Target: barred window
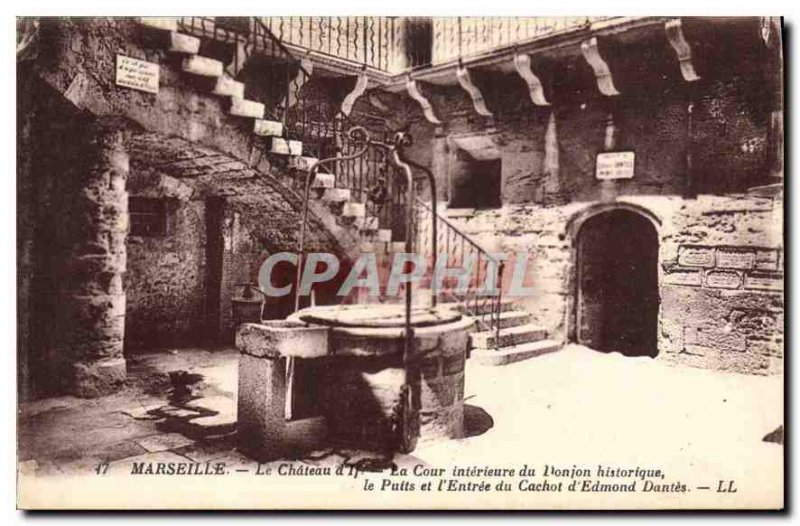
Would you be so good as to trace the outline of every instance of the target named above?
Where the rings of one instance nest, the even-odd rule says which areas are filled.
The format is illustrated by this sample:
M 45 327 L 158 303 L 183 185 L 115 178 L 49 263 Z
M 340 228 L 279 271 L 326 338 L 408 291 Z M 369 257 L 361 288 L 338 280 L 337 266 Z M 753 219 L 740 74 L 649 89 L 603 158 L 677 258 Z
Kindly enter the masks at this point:
M 130 235 L 148 237 L 162 237 L 167 235 L 167 205 L 166 200 L 162 199 L 138 197 L 129 197 L 130 229 Z

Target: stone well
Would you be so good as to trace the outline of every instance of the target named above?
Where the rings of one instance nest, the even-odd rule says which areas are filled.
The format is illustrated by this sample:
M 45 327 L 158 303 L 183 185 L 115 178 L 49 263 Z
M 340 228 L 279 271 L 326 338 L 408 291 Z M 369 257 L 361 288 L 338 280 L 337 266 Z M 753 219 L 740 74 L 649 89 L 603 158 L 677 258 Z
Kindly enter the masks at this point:
M 412 310 L 413 343 L 410 354 L 405 353 L 405 309 L 398 305 L 362 305 L 355 306 L 315 307 L 299 311 L 284 321 L 265 321 L 259 324 L 243 324 L 237 335 L 237 345 L 242 353 L 239 368 L 239 436 L 241 448 L 259 458 L 272 458 L 291 452 L 326 445 L 348 446 L 385 452 L 413 450 L 418 441 L 463 437 L 464 368 L 469 335 L 475 321 L 454 310 L 422 308 Z

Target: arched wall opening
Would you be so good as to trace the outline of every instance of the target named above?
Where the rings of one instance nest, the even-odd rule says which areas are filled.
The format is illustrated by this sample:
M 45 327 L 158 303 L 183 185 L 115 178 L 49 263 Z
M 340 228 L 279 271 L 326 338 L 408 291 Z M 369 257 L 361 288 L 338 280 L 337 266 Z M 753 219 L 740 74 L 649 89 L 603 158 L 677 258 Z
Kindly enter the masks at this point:
M 658 287 L 659 221 L 648 212 L 632 205 L 616 204 L 596 207 L 575 218 L 570 225 L 574 250 L 574 294 L 572 303 L 570 340 L 603 352 L 618 352 L 630 356 L 656 356 L 658 352 L 658 335 L 659 291 Z

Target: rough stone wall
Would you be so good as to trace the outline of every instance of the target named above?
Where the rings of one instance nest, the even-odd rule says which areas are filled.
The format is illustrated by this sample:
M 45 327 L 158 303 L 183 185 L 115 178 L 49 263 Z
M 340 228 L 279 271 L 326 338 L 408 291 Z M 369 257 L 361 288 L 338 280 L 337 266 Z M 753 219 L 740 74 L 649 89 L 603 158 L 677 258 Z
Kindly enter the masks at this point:
M 244 282 L 257 283 L 260 264 L 271 254 L 282 251 L 295 252 L 299 235 L 301 200 L 269 174 L 260 173 L 229 157 L 178 138 L 165 138 L 157 134 L 143 134 L 132 141 L 133 167 L 130 183 L 132 195 L 166 199 L 168 203 L 167 237 L 133 237 L 130 241 L 129 270 L 125 284 L 129 291 L 129 335 L 131 345 L 173 345 L 193 342 L 208 343 L 208 324 L 218 324 L 224 338 L 230 337 L 233 321 L 231 299 L 241 296 Z M 207 298 L 211 268 L 206 249 L 210 235 L 220 235 L 222 239 L 220 281 L 219 320 L 209 320 Z M 329 251 L 341 256 L 348 253 L 341 240 L 335 237 L 313 211 L 310 217 L 306 248 L 311 251 Z M 210 197 L 223 200 L 218 232 L 208 234 L 207 201 Z M 277 308 L 284 308 L 287 299 L 267 300 Z
M 251 121 L 229 117 L 225 99 L 211 94 L 211 85 L 180 71 L 181 57 L 166 52 L 163 44 L 152 40 L 132 18 L 92 18 L 88 19 L 43 19 L 41 26 L 41 53 L 36 65 L 36 73 L 77 107 L 98 116 L 124 116 L 148 130 L 168 136 L 172 135 L 212 147 L 263 171 L 269 171 L 269 162 L 266 155 L 268 143 L 252 133 Z M 160 64 L 160 84 L 158 95 L 117 87 L 115 83 L 116 54 Z
M 661 299 L 659 318 L 658 358 L 670 362 L 745 373 L 772 374 L 782 370 L 784 309 L 783 290 L 782 199 L 742 195 L 718 196 L 701 195 L 696 200 L 677 197 L 632 196 L 605 204 L 592 202 L 546 207 L 531 205 L 507 205 L 500 209 L 476 212 L 472 217 L 457 220 L 464 231 L 490 251 L 527 254 L 528 262 L 525 286 L 532 288 L 532 295 L 516 299 L 518 304 L 532 314 L 533 322 L 544 326 L 552 337 L 569 341 L 573 339 L 576 286 L 575 250 L 578 220 L 593 213 L 623 207 L 648 215 L 659 222 L 659 292 Z M 507 267 L 504 283 L 508 283 L 512 267 Z
M 534 107 L 522 81 L 516 73 L 472 72 L 493 118 L 478 116 L 465 92 L 457 86 L 420 85 L 443 125 L 428 124 L 411 102 L 384 97 L 400 125 L 413 132 L 416 144 L 409 156 L 435 170 L 441 200 L 448 200 L 451 172 L 456 169 L 453 139 L 479 135 L 488 136 L 501 152 L 503 208 L 477 211 L 471 216 L 452 220 L 490 251 L 520 252 L 528 255 L 530 281 L 534 294 L 519 301 L 555 338 L 573 339 L 575 291 L 575 224 L 592 211 L 626 205 L 660 223 L 660 359 L 705 367 L 760 374 L 781 370 L 783 322 L 781 200 L 759 198 L 746 193 L 749 188 L 776 182 L 769 153 L 770 120 L 780 108 L 780 62 L 758 38 L 754 20 L 741 20 L 732 28 L 687 21 L 687 36 L 696 50 L 695 65 L 702 80 L 688 86 L 681 78 L 674 55 L 661 34 L 654 33 L 643 41 L 608 38 L 602 51 L 611 67 L 620 96 L 611 98 L 599 95 L 593 74 L 580 54 L 534 60 L 534 71 L 541 72 L 549 107 Z M 613 121 L 612 150 L 635 150 L 635 176 L 632 180 L 600 181 L 595 178 L 595 156 L 606 148 L 609 120 Z M 555 118 L 555 149 L 548 152 L 547 137 L 551 113 Z M 703 264 L 686 265 L 688 253 L 702 254 Z
M 146 340 L 167 344 L 195 334 L 205 308 L 205 249 L 204 208 L 202 200 L 210 194 L 237 201 L 237 194 L 258 196 L 249 209 L 262 208 L 257 215 L 244 211 L 242 223 L 260 224 L 240 233 L 252 251 L 238 259 L 231 259 L 228 284 L 253 280 L 253 263 L 272 251 L 294 249 L 299 224 L 299 197 L 267 174 L 281 178 L 280 167 L 270 165 L 265 150 L 269 143 L 252 134 L 252 121 L 229 116 L 224 99 L 212 95 L 210 86 L 180 71 L 180 59 L 163 51 L 163 43 L 151 42 L 133 19 L 42 19 L 39 58 L 25 69 L 30 103 L 24 106 L 26 115 L 36 115 L 29 128 L 30 165 L 19 174 L 36 188 L 35 195 L 29 197 L 31 213 L 35 216 L 31 244 L 29 311 L 32 314 L 25 325 L 34 325 L 34 333 L 28 339 L 22 362 L 29 363 L 39 377 L 33 389 L 56 392 L 62 389 L 60 374 L 70 357 L 55 348 L 66 328 L 62 323 L 36 328 L 37 320 L 57 320 L 59 300 L 55 299 L 62 282 L 65 263 L 78 240 L 73 235 L 71 218 L 81 213 L 76 207 L 84 190 L 80 183 L 88 140 L 83 132 L 94 120 L 115 119 L 134 136 L 144 130 L 157 133 L 157 139 L 132 155 L 131 195 L 150 195 L 171 200 L 172 234 L 160 239 L 133 239 L 130 242 L 129 274 L 124 278 L 132 300 L 127 306 L 130 324 L 125 332 L 135 346 Z M 160 64 L 160 90 L 157 95 L 116 87 L 114 77 L 117 54 L 143 59 Z M 336 251 L 341 250 L 337 241 L 313 214 L 309 248 Z M 199 159 L 193 168 L 189 158 L 180 156 L 204 148 L 221 158 L 221 163 L 204 165 Z M 185 141 L 169 158 L 157 157 L 170 140 Z M 147 166 L 175 162 L 154 177 Z M 224 180 L 216 187 L 221 172 L 242 180 Z M 219 311 L 229 318 L 229 303 Z M 207 152 L 200 152 L 197 157 L 211 160 Z M 223 291 L 223 301 L 234 293 L 228 290 Z M 184 171 L 178 161 L 189 160 Z
M 761 374 L 782 372 L 784 312 L 783 286 L 782 199 L 701 196 L 696 200 L 686 201 L 675 215 L 662 236 L 661 323 L 660 346 L 664 358 L 673 361 L 706 367 Z
M 143 348 L 199 343 L 205 323 L 205 246 L 206 242 L 205 209 L 203 201 L 181 201 L 172 197 L 167 203 L 168 227 L 166 237 L 150 237 L 130 236 L 128 242 L 128 266 L 126 274 L 125 285 L 128 295 L 128 307 L 126 313 L 126 347 L 133 351 Z
M 446 198 L 454 146 L 451 138 L 478 135 L 489 136 L 502 151 L 503 202 L 557 205 L 573 200 L 596 200 L 606 198 L 607 186 L 595 179 L 595 156 L 605 148 L 606 124 L 613 117 L 613 150 L 636 150 L 636 177 L 630 181 L 616 181 L 613 195 L 671 195 L 742 192 L 754 186 L 776 182 L 770 178 L 774 163 L 769 154 L 770 119 L 781 109 L 781 71 L 779 45 L 766 46 L 758 37 L 757 18 L 714 24 L 707 21 L 687 21 L 687 36 L 696 52 L 692 58 L 701 80 L 688 84 L 682 78 L 673 51 L 657 26 L 646 36 L 602 38 L 601 52 L 610 65 L 620 97 L 604 97 L 599 93 L 595 77 L 576 46 L 560 53 L 533 55 L 533 69 L 541 78 L 550 107 L 534 106 L 522 79 L 514 72 L 472 70 L 473 79 L 493 117 L 479 117 L 465 91 L 456 85 L 444 86 L 419 82 L 421 91 L 431 103 L 442 125 L 430 124 L 420 117 L 419 105 L 409 100 L 382 97 L 395 124 L 411 129 L 417 145 L 408 151 L 413 158 L 434 168 L 439 180 L 440 197 Z M 555 116 L 558 163 L 557 174 L 549 173 L 545 162 L 545 134 L 551 114 Z
M 754 84 L 736 76 L 711 82 L 702 87 L 703 96 L 693 104 L 692 117 L 688 111 L 690 102 L 680 90 L 669 86 L 643 94 L 631 93 L 614 105 L 594 94 L 547 109 L 534 107 L 523 93 L 510 89 L 497 93 L 497 99 L 487 102 L 496 114 L 491 122 L 477 119 L 470 103 L 464 102 L 457 88 L 446 89 L 439 87 L 427 91 L 434 105 L 446 119 L 446 126 L 437 128 L 432 125 L 414 127 L 415 139 L 421 150 L 409 150 L 413 158 L 438 169 L 440 196 L 448 196 L 448 172 L 456 168 L 453 163 L 455 145 L 448 138 L 487 134 L 502 152 L 502 199 L 509 203 L 559 204 L 571 200 L 587 201 L 604 198 L 604 184 L 595 178 L 595 158 L 604 148 L 607 122 L 612 113 L 614 129 L 614 150 L 634 150 L 636 155 L 636 177 L 632 180 L 615 182 L 615 195 L 678 195 L 686 193 L 689 183 L 703 193 L 734 192 L 769 182 L 766 142 L 769 112 L 759 104 L 754 108 L 749 94 L 743 95 Z M 548 173 L 545 163 L 545 134 L 551 110 L 555 112 L 555 122 L 558 145 L 558 176 Z M 513 87 L 518 80 L 510 75 L 493 77 L 493 84 Z M 693 155 L 695 182 L 687 180 L 688 153 Z

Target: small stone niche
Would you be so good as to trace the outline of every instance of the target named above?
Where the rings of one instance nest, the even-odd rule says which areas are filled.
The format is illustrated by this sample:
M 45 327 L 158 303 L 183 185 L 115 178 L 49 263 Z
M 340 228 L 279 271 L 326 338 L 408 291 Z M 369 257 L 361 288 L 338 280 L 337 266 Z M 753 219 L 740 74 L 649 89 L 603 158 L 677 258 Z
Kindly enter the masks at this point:
M 449 208 L 467 208 L 482 209 L 497 208 L 501 206 L 502 162 L 499 150 L 491 139 L 485 136 L 454 138 L 451 160 L 449 170 Z

